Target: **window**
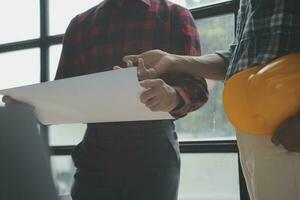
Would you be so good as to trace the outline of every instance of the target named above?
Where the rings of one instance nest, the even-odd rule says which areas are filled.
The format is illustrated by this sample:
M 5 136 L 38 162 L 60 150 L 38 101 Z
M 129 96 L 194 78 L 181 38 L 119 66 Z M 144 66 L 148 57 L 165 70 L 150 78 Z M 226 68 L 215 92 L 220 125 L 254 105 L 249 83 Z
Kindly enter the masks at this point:
M 73 176 L 75 172 L 75 169 L 72 160 L 70 156 L 52 156 L 51 159 L 52 171 L 56 186 L 58 190 L 59 195 L 65 195 L 70 194 L 70 190 L 72 185 L 73 180 Z
M 39 53 L 39 49 L 30 49 L 28 50 L 24 50 L 0 54 L 1 71 L 0 76 L 0 89 L 4 89 L 21 86 L 32 84 L 40 82 L 40 72 Z
M 171 1 L 187 8 L 191 9 L 199 7 L 207 6 L 212 5 L 218 3 L 227 2 L 230 0 L 171 0 Z
M 52 146 L 58 146 L 71 145 L 75 145 L 79 143 L 82 139 L 85 132 L 86 126 L 86 124 L 66 124 L 64 125 L 53 125 L 49 127 L 49 145 Z
M 40 82 L 40 72 L 39 53 L 39 49 L 30 49 L 28 50 L 23 50 L 5 53 L 0 53 L 0 61 L 1 65 L 0 67 L 1 71 L 0 76 L 0 90 L 9 88 L 22 86 L 36 83 Z M 0 106 L 3 106 L 2 100 Z
M 55 45 L 50 47 L 50 51 L 49 51 L 50 53 L 49 58 L 50 56 L 49 63 L 49 79 L 50 81 L 54 80 L 56 73 L 59 62 L 60 56 L 62 49 L 62 45 Z
M 86 0 L 82 1 L 66 0 L 49 0 L 49 8 L 50 12 L 49 13 L 50 31 L 50 35 L 63 34 L 65 31 L 72 18 L 79 14 L 100 3 L 103 0 Z
M 179 192 L 179 199 L 182 200 L 240 200 L 239 191 L 239 185 L 238 162 L 238 158 L 237 154 L 211 154 L 213 153 L 205 154 L 190 154 L 182 154 L 181 159 L 181 174 Z
M 223 83 L 210 80 L 207 79 L 210 96 L 209 101 L 201 108 L 197 111 L 191 113 L 186 117 L 177 121 L 176 126 L 180 140 L 231 140 L 235 138 L 235 133 L 228 121 L 223 110 L 222 99 Z M 234 15 L 232 14 L 218 16 L 196 20 L 195 22 L 200 34 L 200 39 L 202 54 L 213 53 L 218 50 L 226 49 L 233 40 L 234 36 Z
M 0 11 L 0 25 L 1 29 L 0 34 L 0 44 L 14 42 L 24 40 L 31 39 L 39 37 L 39 1 L 35 0 L 28 0 L 24 1 L 16 0 L 12 0 L 3 2 L 1 2 Z

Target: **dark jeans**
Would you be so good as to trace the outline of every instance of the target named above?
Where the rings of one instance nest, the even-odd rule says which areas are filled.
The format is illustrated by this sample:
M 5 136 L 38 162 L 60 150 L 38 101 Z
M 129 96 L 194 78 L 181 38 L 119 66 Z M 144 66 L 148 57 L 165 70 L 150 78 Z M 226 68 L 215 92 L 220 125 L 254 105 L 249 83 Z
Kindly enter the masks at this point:
M 123 126 L 117 126 L 121 131 L 115 131 L 116 127 L 107 128 L 102 126 L 99 131 L 99 126 L 93 128 L 96 130 L 89 126 L 85 139 L 73 152 L 73 158 L 74 162 L 77 167 L 74 184 L 71 192 L 73 200 L 177 200 L 177 196 L 180 170 L 180 162 L 179 147 L 173 123 L 169 121 L 159 121 L 152 124 L 137 123 L 140 125 L 130 128 Z M 86 136 L 94 133 L 98 135 L 91 136 Z

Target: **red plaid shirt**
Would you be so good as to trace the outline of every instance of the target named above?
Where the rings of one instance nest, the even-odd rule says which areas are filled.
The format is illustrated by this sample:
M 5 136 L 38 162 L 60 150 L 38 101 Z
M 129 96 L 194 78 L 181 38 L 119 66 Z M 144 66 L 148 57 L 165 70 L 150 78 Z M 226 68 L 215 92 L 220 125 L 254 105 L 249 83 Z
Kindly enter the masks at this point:
M 199 36 L 190 12 L 186 9 L 170 2 L 162 0 L 134 0 L 126 1 L 121 5 L 117 5 L 113 0 L 105 0 L 98 5 L 79 15 L 74 18 L 67 29 L 63 42 L 63 48 L 60 61 L 56 75 L 56 79 L 64 78 L 111 70 L 116 66 L 126 67 L 122 60 L 123 56 L 130 54 L 138 54 L 151 49 L 160 49 L 174 54 L 191 55 L 200 55 L 200 51 Z M 162 77 L 166 83 L 174 87 L 182 99 L 182 105 L 177 109 L 170 113 L 175 117 L 181 117 L 192 111 L 197 109 L 203 105 L 208 99 L 208 94 L 206 82 L 203 78 L 198 78 L 183 74 L 172 74 L 167 76 Z

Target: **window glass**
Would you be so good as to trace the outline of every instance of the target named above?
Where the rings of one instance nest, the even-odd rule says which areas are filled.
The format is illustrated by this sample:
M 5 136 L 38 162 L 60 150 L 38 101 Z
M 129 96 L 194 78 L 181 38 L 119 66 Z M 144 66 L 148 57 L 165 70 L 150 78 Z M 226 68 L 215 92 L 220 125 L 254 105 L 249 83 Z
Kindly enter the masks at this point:
M 239 187 L 238 159 L 238 155 L 233 153 L 221 154 L 215 154 L 211 153 L 205 154 L 197 154 L 194 153 L 190 154 L 181 154 L 181 173 L 179 195 L 180 200 L 240 200 Z
M 63 34 L 65 31 L 72 18 L 81 13 L 99 4 L 102 0 L 87 0 L 81 1 L 75 0 L 77 1 L 71 0 L 49 0 L 49 13 L 50 35 Z
M 178 4 L 182 6 L 190 9 L 198 7 L 208 6 L 214 4 L 218 3 L 227 2 L 231 0 L 169 0 L 171 1 Z
M 75 169 L 72 160 L 70 156 L 52 156 L 51 158 L 52 172 L 55 184 L 57 188 L 59 195 L 63 196 L 65 195 L 69 195 L 73 181 L 73 176 L 75 172 Z
M 0 53 L 0 67 L 1 71 L 0 76 L 0 90 L 15 87 L 38 83 L 40 82 L 40 53 L 39 49 L 35 48 L 36 49 L 23 50 L 5 53 Z M 0 105 L 3 106 L 2 101 L 0 101 Z
M 214 53 L 217 49 L 218 50 L 228 49 L 230 44 L 233 42 L 234 38 L 234 14 L 226 14 L 228 15 L 224 15 L 195 20 L 195 23 L 198 29 L 200 35 L 200 39 L 202 54 Z
M 58 146 L 71 145 L 75 145 L 79 143 L 82 139 L 85 132 L 86 126 L 86 124 L 65 124 L 63 125 L 55 125 L 49 126 L 49 145 L 52 146 Z
M 0 34 L 0 44 L 13 42 L 30 39 L 37 38 L 39 37 L 39 25 L 40 21 L 39 6 L 39 1 L 35 0 L 28 0 L 24 1 L 16 0 L 10 0 L 8 1 L 1 1 L 0 12 L 0 25 L 1 29 Z
M 48 57 L 50 57 L 49 66 L 50 66 L 49 71 L 50 74 L 49 75 L 50 81 L 54 80 L 56 73 L 59 62 L 61 52 L 62 48 L 62 45 L 53 45 L 55 46 L 51 46 L 49 52 L 50 52 L 50 56 Z
M 223 109 L 222 99 L 223 83 L 210 80 L 207 80 L 210 95 L 209 100 L 203 107 L 196 111 L 181 119 L 176 121 L 176 126 L 180 140 L 227 140 L 235 139 L 234 131 L 227 119 Z M 217 50 L 227 49 L 229 45 L 233 40 L 234 34 L 234 15 L 232 14 L 209 18 L 201 19 L 195 21 L 200 34 L 200 38 L 202 54 L 214 53 Z

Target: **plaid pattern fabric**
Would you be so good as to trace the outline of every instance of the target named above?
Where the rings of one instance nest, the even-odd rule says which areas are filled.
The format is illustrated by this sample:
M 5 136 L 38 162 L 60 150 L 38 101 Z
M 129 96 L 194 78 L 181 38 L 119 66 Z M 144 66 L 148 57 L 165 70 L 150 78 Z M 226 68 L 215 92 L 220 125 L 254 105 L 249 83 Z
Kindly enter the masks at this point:
M 230 61 L 226 79 L 238 72 L 260 64 L 265 64 L 278 57 L 295 52 L 300 52 L 300 0 L 240 0 L 240 7 L 237 20 L 238 19 L 236 36 L 235 40 L 228 51 L 217 52 Z
M 105 0 L 95 7 L 75 17 L 71 22 L 64 37 L 61 57 L 56 76 L 56 79 L 71 77 L 110 70 L 115 66 L 127 67 L 122 60 L 123 56 L 130 54 L 138 54 L 151 49 L 160 49 L 172 53 L 187 55 L 200 55 L 200 51 L 199 36 L 190 12 L 186 9 L 170 2 L 163 0 L 130 0 L 126 1 L 121 5 L 117 5 L 113 0 Z M 177 92 L 182 98 L 182 106 L 170 113 L 176 118 L 184 116 L 188 113 L 197 109 L 203 105 L 207 100 L 208 96 L 206 81 L 202 78 L 198 78 L 183 74 L 170 74 L 170 75 L 162 77 L 167 83 L 175 88 Z

